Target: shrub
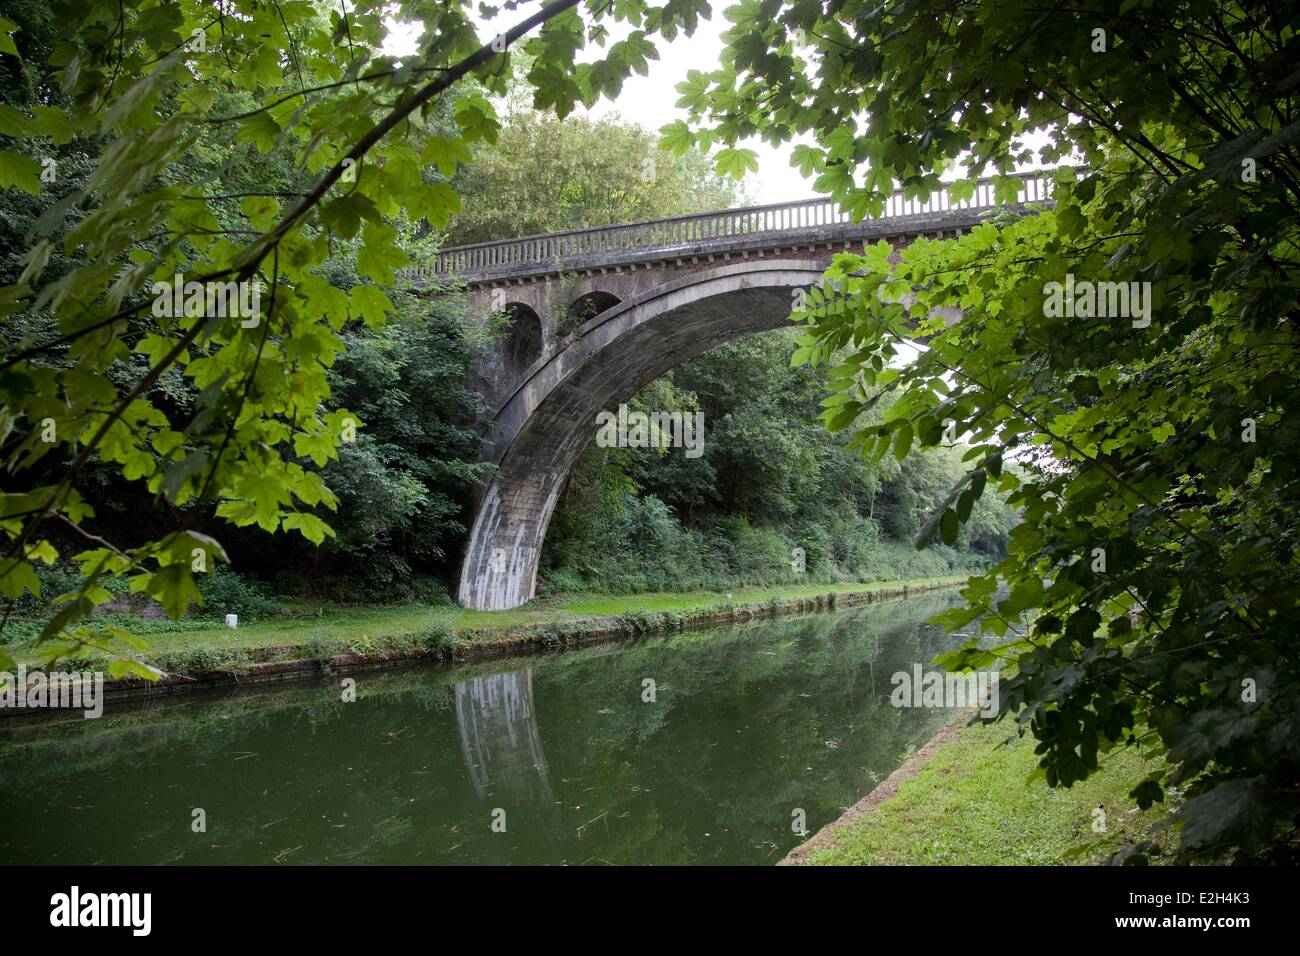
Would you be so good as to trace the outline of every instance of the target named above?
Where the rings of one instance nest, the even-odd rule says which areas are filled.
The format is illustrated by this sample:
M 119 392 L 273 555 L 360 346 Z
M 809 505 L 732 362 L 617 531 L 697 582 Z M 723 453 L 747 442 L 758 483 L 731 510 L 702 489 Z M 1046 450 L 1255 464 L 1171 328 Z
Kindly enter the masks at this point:
M 460 643 L 448 626 L 439 622 L 430 626 L 416 636 L 417 644 L 425 653 L 442 658 L 449 658 Z
M 154 658 L 151 663 L 165 672 L 185 674 L 232 668 L 249 660 L 248 650 L 241 648 L 223 648 L 197 647 L 184 650 L 165 653 Z
M 283 609 L 283 605 L 268 594 L 264 584 L 241 577 L 238 572 L 228 569 L 222 569 L 208 575 L 197 576 L 198 589 L 203 598 L 203 604 L 193 612 L 196 617 L 224 618 L 225 614 L 234 613 L 243 618 L 253 620 L 274 615 Z
M 592 590 L 590 582 L 576 569 L 569 567 L 552 568 L 540 576 L 539 596 L 546 596 L 567 593 L 579 593 Z
M 652 614 L 642 611 L 636 611 L 622 615 L 617 618 L 617 623 L 621 629 L 636 634 L 642 634 L 659 629 L 659 623 Z

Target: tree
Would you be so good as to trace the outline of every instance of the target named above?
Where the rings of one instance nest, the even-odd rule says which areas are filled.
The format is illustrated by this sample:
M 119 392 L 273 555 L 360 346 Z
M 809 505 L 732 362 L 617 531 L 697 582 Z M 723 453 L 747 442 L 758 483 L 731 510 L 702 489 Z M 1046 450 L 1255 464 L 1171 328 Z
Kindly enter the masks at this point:
M 675 0 L 654 8 L 638 2 L 555 0 L 487 42 L 474 32 L 468 3 L 413 0 L 400 5 L 403 18 L 422 27 L 420 54 L 406 63 L 382 54 L 385 4 L 365 2 L 336 8 L 232 0 L 157 4 L 131 0 L 109 7 L 89 0 L 58 0 L 47 5 L 26 4 L 0 23 L 0 63 L 32 98 L 0 108 L 0 189 L 23 192 L 42 203 L 13 281 L 1 288 L 0 427 L 6 479 L 0 514 L 8 544 L 0 566 L 0 592 L 11 600 L 40 590 L 32 562 L 53 563 L 75 540 L 83 586 L 65 595 L 42 634 L 50 659 L 81 645 L 133 637 L 86 622 L 110 595 L 103 582 L 122 577 L 179 616 L 197 595 L 193 575 L 227 557 L 218 539 L 187 527 L 126 549 L 96 534 L 81 488 L 91 459 L 110 465 L 172 506 L 215 503 L 217 515 L 236 526 L 295 532 L 317 545 L 334 531 L 316 511 L 338 505 L 318 470 L 337 457 L 343 438 L 364 424 L 344 407 L 327 411 L 328 373 L 349 321 L 379 328 L 394 309 L 386 290 L 409 259 L 398 239 L 403 218 L 441 230 L 459 206 L 452 186 L 421 174 L 431 166 L 446 180 L 479 140 L 493 141 L 500 128 L 486 95 L 504 92 L 514 45 L 528 54 L 535 107 L 560 112 L 617 92 L 625 76 L 656 54 L 651 38 L 694 29 L 702 3 Z M 336 241 L 356 239 L 362 283 L 344 293 L 317 274 Z M 225 189 L 231 171 L 290 155 L 293 175 L 283 188 Z M 88 156 L 86 178 L 69 191 L 45 190 L 69 150 Z M 590 63 L 575 62 L 588 43 L 603 46 L 613 17 L 632 24 L 627 36 Z M 196 394 L 181 405 L 167 398 L 178 377 Z M 190 158 L 215 146 L 211 166 L 195 169 Z M 123 658 L 113 673 L 148 671 Z M 53 49 L 26 43 L 24 24 Z M 483 90 L 453 90 L 472 77 Z M 450 129 L 429 125 L 450 112 Z
M 1297 654 L 1297 422 L 1294 415 L 1300 185 L 1296 130 L 1300 11 L 1287 5 L 1185 2 L 976 4 L 744 0 L 727 12 L 734 24 L 720 70 L 694 73 L 679 89 L 695 120 L 664 131 L 675 145 L 730 143 L 755 132 L 777 143 L 803 133 L 814 142 L 794 147 L 796 163 L 856 215 L 874 213 L 896 182 L 911 196 L 926 196 L 955 165 L 972 177 L 993 170 L 1002 196 L 1013 198 L 1018 163 L 1083 161 L 1084 169 L 1056 174 L 1055 204 L 1025 218 L 989 221 L 962 238 L 837 257 L 824 294 L 812 297 L 796 361 L 832 362 L 838 403 L 826 413 L 831 427 L 851 427 L 864 454 L 937 446 L 949 421 L 975 440 L 965 475 L 923 531 L 951 542 L 986 487 L 1001 486 L 1024 511 L 1006 560 L 964 589 L 967 607 L 945 617 L 955 627 L 983 616 L 983 628 L 1010 640 L 993 650 L 972 645 L 947 660 L 952 666 L 989 666 L 1000 657 L 1017 665 L 1001 694 L 1004 711 L 1035 736 L 1049 783 L 1068 785 L 1093 771 L 1107 747 L 1159 743 L 1170 764 L 1132 792 L 1144 807 L 1177 787 L 1183 855 L 1234 860 L 1293 860 L 1300 821 L 1300 658 Z M 914 363 L 892 366 L 902 342 L 920 335 L 929 341 Z M 895 399 L 878 424 L 853 424 L 884 393 Z M 937 307 L 956 305 L 965 313 L 951 328 L 929 317 Z
M 477 143 L 471 164 L 463 168 L 455 183 L 463 205 L 448 231 L 449 242 L 460 244 L 666 217 L 745 205 L 745 200 L 734 181 L 717 176 L 710 161 L 696 149 L 677 156 L 657 148 L 655 135 L 612 116 L 596 121 L 577 116 L 564 118 L 516 105 L 504 116 L 496 143 Z
M 410 294 L 394 294 L 395 316 L 382 328 L 345 331 L 345 348 L 330 373 L 331 403 L 354 409 L 368 425 L 321 473 L 340 499 L 339 513 L 332 523 L 337 534 L 318 551 L 320 577 L 331 583 L 344 578 L 389 600 L 414 592 L 414 572 L 437 570 L 449 577 L 467 531 L 464 514 L 474 486 L 491 468 L 480 453 L 484 436 L 476 423 L 484 412 L 482 398 L 473 388 L 472 376 L 487 343 L 472 336 L 473 323 L 442 297 L 430 301 Z M 303 560 L 285 563 L 301 573 Z

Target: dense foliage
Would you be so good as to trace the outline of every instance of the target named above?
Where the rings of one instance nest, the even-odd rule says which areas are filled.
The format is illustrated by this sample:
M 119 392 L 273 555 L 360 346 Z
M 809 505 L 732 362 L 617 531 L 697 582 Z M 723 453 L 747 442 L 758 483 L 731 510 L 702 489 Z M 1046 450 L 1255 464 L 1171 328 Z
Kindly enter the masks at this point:
M 325 255 L 308 284 L 326 299 L 333 346 L 309 331 L 289 368 L 312 367 L 326 375 L 317 414 L 342 425 L 351 416 L 356 424 L 333 455 L 300 434 L 287 461 L 308 489 L 320 486 L 317 471 L 332 490 L 321 499 L 346 506 L 329 529 L 308 512 L 285 518 L 308 536 L 267 538 L 263 522 L 234 530 L 216 517 L 210 500 L 175 498 L 158 470 L 141 459 L 127 469 L 97 454 L 84 460 L 71 493 L 81 504 L 83 519 L 47 526 L 49 547 L 31 552 L 47 560 L 20 586 L 24 566 L 8 564 L 9 610 L 24 618 L 45 605 L 35 595 L 41 583 L 44 601 L 75 593 L 84 582 L 66 571 L 103 557 L 98 551 L 56 561 L 54 554 L 77 555 L 88 543 L 107 543 L 115 559 L 149 553 L 153 541 L 178 558 L 184 540 L 207 549 L 218 546 L 239 572 L 197 558 L 192 548 L 156 588 L 137 574 L 102 574 L 87 594 L 100 609 L 116 610 L 129 600 L 122 592 L 143 590 L 128 602 L 139 610 L 142 598 L 160 599 L 173 614 L 185 606 L 166 597 L 191 571 L 195 589 L 187 594 L 229 611 L 266 611 L 273 603 L 243 597 L 258 592 L 247 576 L 260 574 L 288 593 L 327 588 L 345 578 L 364 594 L 408 595 L 398 584 L 413 563 L 446 571 L 459 547 L 462 504 L 483 466 L 477 465 L 479 437 L 471 428 L 480 402 L 467 380 L 486 342 L 454 300 L 422 299 L 395 290 L 391 274 L 384 288 L 392 319 L 387 326 L 353 307 L 375 299 L 374 264 L 364 230 L 352 237 L 326 230 Z M 287 142 L 251 143 L 238 123 L 212 123 L 158 174 L 163 193 L 202 183 L 212 193 L 215 215 L 236 234 L 249 199 L 293 197 L 314 179 Z M 21 287 L 27 264 L 20 255 L 29 236 L 40 234 L 53 209 L 75 227 L 75 205 L 91 186 L 95 147 L 104 147 L 112 137 L 73 137 L 55 153 L 54 173 L 34 197 L 15 187 L 0 199 L 4 278 Z M 212 452 L 228 455 L 235 440 L 202 409 L 214 393 L 206 378 L 168 369 L 142 395 L 183 427 L 185 456 L 160 454 L 169 439 L 152 438 L 150 447 L 165 459 L 200 469 L 202 433 L 220 442 Z M 37 69 L 61 41 L 45 3 L 16 8 L 26 57 L 0 59 L 23 81 L 4 86 L 9 110 L 50 116 L 42 101 L 62 97 L 51 72 Z M 54 314 L 45 309 L 18 313 L 5 326 L 10 343 L 35 345 L 31 366 L 90 373 L 93 364 L 55 335 Z M 51 445 L 37 432 L 12 425 L 10 460 L 30 489 L 9 503 L 21 503 L 41 488 L 56 489 L 72 458 Z M 107 382 L 125 390 L 149 375 L 153 340 L 145 318 L 125 317 L 125 341 L 136 348 L 108 367 Z M 429 223 L 399 212 L 388 240 L 417 257 L 428 247 Z M 74 274 L 89 262 L 85 245 L 47 244 L 46 274 L 54 279 Z M 454 124 L 455 101 L 446 101 L 430 113 L 427 128 L 410 135 L 415 149 L 435 149 Z M 132 242 L 129 259 L 173 256 L 177 242 L 163 230 Z M 270 381 L 253 373 L 286 338 L 270 333 L 243 380 L 250 398 Z M 253 97 L 227 88 L 214 101 L 213 111 L 234 113 L 257 104 Z M 435 187 L 455 170 L 455 162 L 423 170 L 417 180 Z M 44 148 L 39 138 L 13 144 L 40 159 Z M 76 436 L 56 416 L 50 424 L 53 435 Z M 32 631 L 26 620 L 0 639 Z M 306 373 L 287 382 L 296 391 L 309 381 Z M 419 594 L 445 593 L 445 587 L 425 585 Z M 209 358 L 243 359 L 215 349 Z M 257 406 L 245 400 L 241 421 Z M 10 380 L 17 388 L 31 385 L 22 377 Z M 120 629 L 96 629 L 121 637 Z
M 937 542 L 920 553 L 910 545 L 927 517 L 962 474 L 960 445 L 937 454 L 869 462 L 847 447 L 845 436 L 828 433 L 818 420 L 827 381 L 822 370 L 789 367 L 793 332 L 777 331 L 723 345 L 682 365 L 641 392 L 630 405 L 633 410 L 703 412 L 706 427 L 702 455 L 690 459 L 682 449 L 589 448 L 574 469 L 551 526 L 542 573 L 544 587 L 557 590 L 684 590 L 752 584 L 907 579 L 982 570 L 1004 553 L 1014 513 L 998 495 L 981 501 L 951 547 Z
M 961 239 L 841 257 L 828 275 L 840 288 L 812 301 L 797 361 L 832 362 L 838 395 L 826 418 L 870 455 L 937 444 L 950 421 L 974 440 L 966 474 L 928 531 L 950 541 L 985 488 L 1002 487 L 1024 511 L 1006 559 L 965 589 L 968 607 L 947 617 L 955 626 L 985 614 L 985 628 L 1009 639 L 994 651 L 971 646 L 948 663 L 984 667 L 1000 656 L 1018 665 L 1002 692 L 1004 708 L 1035 737 L 1049 783 L 1068 785 L 1092 772 L 1109 747 L 1159 745 L 1170 762 L 1132 792 L 1144 807 L 1177 789 L 1183 854 L 1210 859 L 1294 860 L 1300 823 L 1300 702 L 1297 418 L 1297 293 L 1300 289 L 1300 162 L 1296 134 L 1300 11 L 1294 5 L 1161 0 L 1027 4 L 745 0 L 727 11 L 734 24 L 722 66 L 682 84 L 683 102 L 722 143 L 757 131 L 778 142 L 805 133 L 795 159 L 848 209 L 871 213 L 897 180 L 912 194 L 928 194 L 946 170 L 1012 172 L 1021 161 L 1083 161 L 1087 169 L 1058 176 L 1055 208 L 1024 219 L 983 225 Z M 890 367 L 902 339 L 928 335 L 928 349 L 906 367 Z M 858 414 L 888 393 L 893 401 L 881 422 L 864 422 Z M 951 327 L 927 317 L 944 305 L 965 311 Z M 679 147 L 696 139 L 685 123 L 666 132 Z M 1019 477 L 1004 467 L 1013 456 L 1027 466 Z

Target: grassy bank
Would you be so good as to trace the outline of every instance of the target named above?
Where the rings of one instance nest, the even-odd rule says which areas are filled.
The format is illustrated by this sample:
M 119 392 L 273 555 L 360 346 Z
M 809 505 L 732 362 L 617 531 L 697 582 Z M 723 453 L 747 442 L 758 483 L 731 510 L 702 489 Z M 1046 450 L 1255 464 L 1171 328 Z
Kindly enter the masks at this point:
M 1127 795 L 1151 767 L 1134 748 L 1116 749 L 1100 758 L 1100 770 L 1089 779 L 1070 788 L 1052 788 L 1037 774 L 1033 739 L 1025 737 L 1002 746 L 1015 729 L 1009 724 L 961 727 L 916 769 L 914 775 L 900 774 L 896 794 L 869 808 L 861 804 L 795 854 L 790 861 L 816 865 L 1048 865 L 1101 862 L 1128 843 L 1152 837 L 1151 826 L 1165 811 L 1159 806 L 1145 812 L 1136 810 Z M 1095 832 L 1093 825 L 1099 806 L 1104 812 L 1104 832 Z
M 741 589 L 729 593 L 713 592 L 565 596 L 505 611 L 474 611 L 447 604 L 386 607 L 317 606 L 296 608 L 293 617 L 271 619 L 232 629 L 206 622 L 159 622 L 161 629 L 147 628 L 148 650 L 133 655 L 174 675 L 194 676 L 207 672 L 305 660 L 327 662 L 335 658 L 459 657 L 485 644 L 514 649 L 561 644 L 586 635 L 672 630 L 717 623 L 717 619 L 803 609 L 808 606 L 830 607 L 838 599 L 858 604 L 876 595 L 954 585 L 966 580 L 960 576 L 867 584 L 828 584 Z M 31 663 L 39 659 L 36 647 L 16 646 L 19 660 Z M 81 653 L 70 663 L 92 670 L 98 656 Z

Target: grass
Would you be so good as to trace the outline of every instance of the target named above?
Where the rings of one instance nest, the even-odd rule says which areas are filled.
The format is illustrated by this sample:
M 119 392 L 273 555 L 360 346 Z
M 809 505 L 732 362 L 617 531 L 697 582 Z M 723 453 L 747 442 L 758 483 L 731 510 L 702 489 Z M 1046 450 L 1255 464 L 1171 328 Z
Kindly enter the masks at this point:
M 1007 746 L 999 746 L 1014 730 L 1007 724 L 962 727 L 954 740 L 940 746 L 915 776 L 902 782 L 896 795 L 835 831 L 827 845 L 810 853 L 809 865 L 1052 865 L 1101 862 L 1127 843 L 1152 838 L 1151 825 L 1168 810 L 1159 806 L 1140 812 L 1126 795 L 1154 765 L 1134 748 L 1115 749 L 1100 758 L 1100 770 L 1087 780 L 1068 788 L 1051 788 L 1034 772 L 1037 761 L 1032 738 L 1021 738 Z M 1093 832 L 1094 810 L 1100 806 L 1105 812 L 1105 832 Z
M 660 593 L 617 596 L 582 594 L 553 597 L 506 611 L 475 611 L 448 604 L 360 607 L 329 605 L 295 607 L 293 617 L 270 619 L 241 625 L 233 630 L 209 620 L 195 621 L 193 627 L 174 624 L 166 630 L 147 629 L 148 650 L 136 656 L 146 659 L 177 652 L 213 652 L 218 654 L 289 645 L 365 644 L 442 629 L 471 640 L 510 629 L 535 625 L 567 625 L 595 618 L 671 612 L 696 612 L 727 607 L 728 593 L 703 591 L 685 593 Z M 735 589 L 730 603 L 753 605 L 776 599 L 788 600 L 830 593 L 844 594 L 965 581 L 966 575 L 868 584 L 817 584 Z M 40 656 L 35 648 L 15 646 L 19 662 L 33 662 Z

